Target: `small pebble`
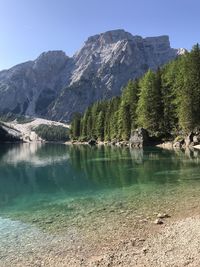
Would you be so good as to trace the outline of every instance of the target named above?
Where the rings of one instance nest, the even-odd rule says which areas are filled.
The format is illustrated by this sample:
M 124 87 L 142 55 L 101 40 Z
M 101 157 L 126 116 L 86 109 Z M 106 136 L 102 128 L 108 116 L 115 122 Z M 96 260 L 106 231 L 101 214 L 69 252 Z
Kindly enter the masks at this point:
M 164 222 L 159 218 L 155 220 L 154 223 L 155 224 L 163 224 Z
M 144 254 L 146 254 L 148 250 L 148 248 L 143 248 L 142 250 Z
M 158 215 L 157 213 L 157 218 L 163 219 L 164 218 L 168 218 L 171 217 L 167 214 L 163 213 L 164 214 L 160 213 Z
M 53 220 L 49 220 L 49 221 L 44 222 L 47 224 L 52 224 L 53 222 Z

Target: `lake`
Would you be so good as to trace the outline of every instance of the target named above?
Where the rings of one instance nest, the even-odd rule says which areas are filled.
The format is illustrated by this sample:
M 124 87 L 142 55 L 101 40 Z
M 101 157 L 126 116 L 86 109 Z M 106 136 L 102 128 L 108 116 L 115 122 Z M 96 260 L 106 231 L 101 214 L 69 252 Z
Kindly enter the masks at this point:
M 122 236 L 128 236 L 124 229 L 132 229 L 154 220 L 157 213 L 165 212 L 172 216 L 179 216 L 183 211 L 187 213 L 193 212 L 199 204 L 200 182 L 200 156 L 197 150 L 176 151 L 164 150 L 156 148 L 135 149 L 111 147 L 68 146 L 59 144 L 1 144 L 0 149 L 0 266 L 27 266 L 51 266 L 41 264 L 44 254 L 46 259 L 55 258 L 58 249 L 62 255 L 66 255 L 70 251 L 71 258 L 69 260 L 71 266 L 80 266 L 75 263 L 82 260 L 80 255 L 89 253 L 88 245 L 82 245 L 90 243 L 90 250 L 113 242 Z

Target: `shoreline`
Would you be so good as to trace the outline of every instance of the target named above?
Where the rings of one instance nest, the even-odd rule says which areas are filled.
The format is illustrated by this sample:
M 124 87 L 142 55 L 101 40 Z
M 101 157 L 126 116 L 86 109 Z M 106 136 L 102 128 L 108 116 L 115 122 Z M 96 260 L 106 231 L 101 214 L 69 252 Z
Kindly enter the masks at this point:
M 31 267 L 36 266 L 55 267 L 78 267 L 82 266 L 86 267 L 90 266 L 111 267 L 121 266 L 154 267 L 160 266 L 167 267 L 176 266 L 181 267 L 183 266 L 198 267 L 200 263 L 200 252 L 196 249 L 200 243 L 200 219 L 198 211 L 193 211 L 190 215 L 184 214 L 172 217 L 165 220 L 164 224 L 160 225 L 156 225 L 150 220 L 139 220 L 137 224 L 129 224 L 123 223 L 119 229 L 109 228 L 110 226 L 105 227 L 107 230 L 107 239 L 97 230 L 92 229 L 100 238 L 98 243 L 91 232 L 87 237 L 88 232 L 84 230 L 82 234 L 76 231 L 74 227 L 70 228 L 60 235 L 50 235 L 43 232 L 37 232 L 33 228 L 33 234 L 38 236 L 37 241 L 38 247 L 33 254 L 27 255 L 26 248 L 20 247 L 20 254 L 15 256 L 16 253 L 7 259 L 3 256 L 0 266 L 5 267 L 11 264 L 16 267 L 27 266 Z M 29 230 L 25 224 L 24 226 L 27 233 Z M 17 246 L 14 250 L 18 251 Z M 32 241 L 36 242 L 34 237 Z M 21 224 L 17 227 L 20 229 Z
M 0 266 L 3 267 L 10 265 L 18 267 L 25 266 L 29 266 L 62 267 L 78 267 L 82 266 L 87 267 L 91 266 L 110 267 L 122 266 L 153 267 L 161 266 L 166 267 L 176 266 L 180 267 L 185 266 L 198 267 L 200 262 L 199 252 L 196 248 L 200 241 L 200 216 L 199 218 L 200 205 L 196 188 L 191 187 L 190 189 L 184 188 L 175 193 L 172 192 L 169 199 L 160 194 L 161 198 L 157 197 L 151 200 L 145 199 L 143 204 L 145 209 L 139 206 L 136 210 L 137 204 L 134 199 L 134 206 L 128 204 L 126 201 L 112 204 L 100 201 L 97 207 L 94 208 L 91 200 L 81 204 L 83 208 L 81 212 L 71 217 L 64 217 L 56 211 L 47 216 L 44 210 L 36 214 L 31 214 L 28 222 L 23 221 L 23 217 L 14 218 L 14 224 L 17 223 L 17 229 L 22 229 L 17 235 L 19 240 L 17 244 L 13 244 L 15 252 L 11 248 L 10 253 L 7 257 L 3 257 Z M 166 213 L 171 217 L 163 219 L 163 224 L 155 224 L 154 222 L 159 213 Z M 5 238 L 9 240 L 9 236 L 13 237 L 16 233 L 11 234 L 7 231 Z M 31 254 L 29 249 L 30 243 L 32 247 Z M 1 239 L 2 245 L 5 241 Z M 71 204 L 75 205 L 74 200 Z M 188 250 L 188 241 L 190 245 Z M 19 221 L 23 222 L 18 225 Z M 19 249 L 20 253 L 16 254 Z M 3 251 L 0 246 L 0 251 Z

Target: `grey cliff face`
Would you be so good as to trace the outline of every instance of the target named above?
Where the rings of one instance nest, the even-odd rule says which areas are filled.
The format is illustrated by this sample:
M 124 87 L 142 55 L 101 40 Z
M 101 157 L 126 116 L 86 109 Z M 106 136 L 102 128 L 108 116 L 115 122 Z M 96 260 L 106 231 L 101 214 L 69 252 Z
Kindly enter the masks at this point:
M 62 51 L 53 51 L 51 52 L 43 53 L 34 61 L 27 62 L 16 66 L 6 71 L 0 72 L 0 112 L 5 113 L 10 111 L 14 113 L 21 114 L 31 115 L 36 116 L 42 116 L 46 114 L 48 106 L 51 102 L 55 100 L 63 86 L 67 82 L 68 76 L 68 67 L 71 61 Z
M 129 80 L 143 75 L 149 68 L 154 70 L 173 59 L 183 51 L 170 48 L 169 36 L 164 36 L 143 38 L 139 36 L 135 36 L 123 30 L 116 30 L 89 37 L 82 49 L 75 54 L 72 58 L 67 57 L 63 51 L 53 51 L 41 54 L 36 60 L 24 63 L 16 66 L 8 70 L 0 72 L 0 113 L 10 111 L 16 113 L 50 118 L 56 120 L 70 120 L 74 112 L 82 112 L 92 103 L 97 100 L 109 98 L 120 94 L 123 87 Z

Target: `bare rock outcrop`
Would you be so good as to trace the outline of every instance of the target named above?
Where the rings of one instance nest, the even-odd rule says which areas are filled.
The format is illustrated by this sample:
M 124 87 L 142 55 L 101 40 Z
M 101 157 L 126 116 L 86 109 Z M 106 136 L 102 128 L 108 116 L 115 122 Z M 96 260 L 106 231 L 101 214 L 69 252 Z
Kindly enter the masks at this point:
M 137 129 L 133 131 L 132 131 L 129 141 L 130 146 L 133 147 L 138 147 L 140 148 L 144 146 L 149 144 L 149 135 L 147 131 L 143 128 L 139 128 Z
M 154 70 L 173 59 L 185 51 L 171 48 L 168 36 L 151 37 L 143 38 L 139 36 L 135 36 L 123 30 L 112 30 L 104 33 L 89 37 L 82 48 L 71 58 L 65 55 L 64 51 L 51 51 L 41 54 L 36 60 L 17 65 L 10 69 L 6 70 L 0 72 L 0 113 L 12 112 L 18 114 L 48 118 L 56 120 L 64 120 L 69 121 L 75 112 L 83 112 L 89 105 L 98 100 L 110 98 L 113 96 L 120 95 L 122 88 L 128 81 L 144 74 L 149 68 Z

